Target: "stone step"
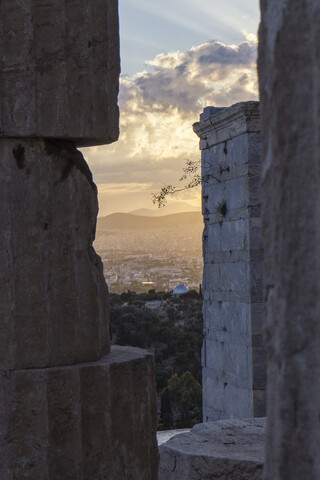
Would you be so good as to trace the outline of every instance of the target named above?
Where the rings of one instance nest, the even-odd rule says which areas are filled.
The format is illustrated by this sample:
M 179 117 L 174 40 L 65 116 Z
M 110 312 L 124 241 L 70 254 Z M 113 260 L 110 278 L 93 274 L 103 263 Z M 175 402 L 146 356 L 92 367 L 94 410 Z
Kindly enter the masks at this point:
M 157 417 L 157 402 L 153 356 L 145 351 L 137 348 L 116 346 L 111 348 L 111 353 L 99 361 L 64 367 L 10 371 L 1 371 L 0 380 L 0 480 L 9 480 L 13 478 L 39 480 L 112 480 L 156 480 L 158 465 L 158 450 L 156 437 Z
M 264 457 L 265 425 L 265 418 L 240 419 L 224 420 L 195 425 L 189 433 L 183 433 L 175 436 L 159 447 L 160 455 L 159 480 L 261 480 Z

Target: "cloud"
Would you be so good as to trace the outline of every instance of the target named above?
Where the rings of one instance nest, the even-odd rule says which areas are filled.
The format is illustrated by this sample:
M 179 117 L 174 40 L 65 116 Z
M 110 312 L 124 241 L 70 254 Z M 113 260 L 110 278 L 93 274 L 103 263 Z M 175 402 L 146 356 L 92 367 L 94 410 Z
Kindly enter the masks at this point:
M 115 144 L 83 150 L 94 173 L 95 181 L 106 188 L 106 184 L 131 184 L 145 193 L 146 203 L 152 191 L 156 191 L 167 183 L 176 183 L 186 159 L 199 159 L 198 139 L 192 130 L 192 124 L 197 121 L 204 106 L 227 106 L 242 101 L 257 99 L 256 52 L 256 38 L 247 34 L 247 40 L 237 45 L 226 45 L 220 42 L 209 42 L 193 48 L 185 52 L 174 52 L 158 55 L 147 64 L 148 70 L 138 73 L 131 77 L 125 76 L 121 77 L 119 102 L 121 115 L 120 126 L 120 140 Z M 115 198 L 119 191 L 110 186 Z M 132 210 L 132 206 L 128 205 L 128 210 Z
M 217 95 L 244 74 L 251 78 L 255 77 L 256 49 L 256 42 L 246 40 L 238 45 L 225 45 L 220 42 L 210 42 L 191 49 L 185 52 L 174 52 L 167 54 L 161 54 L 147 64 L 154 69 L 150 72 L 142 72 L 129 79 L 122 79 L 121 103 L 124 108 L 129 108 L 134 104 L 134 100 L 139 101 L 139 106 L 145 111 L 165 111 L 176 108 L 179 113 L 197 113 L 201 107 L 200 99 L 204 99 L 208 102 L 214 102 Z M 234 100 L 230 98 L 229 103 Z M 251 91 L 251 95 L 255 93 Z

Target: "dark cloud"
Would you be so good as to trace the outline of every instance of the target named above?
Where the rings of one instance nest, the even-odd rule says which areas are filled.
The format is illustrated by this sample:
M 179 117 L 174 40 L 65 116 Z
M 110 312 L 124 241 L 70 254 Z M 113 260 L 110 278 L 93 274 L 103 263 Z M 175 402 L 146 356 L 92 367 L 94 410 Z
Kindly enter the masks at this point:
M 205 65 L 206 67 L 216 65 L 216 66 L 223 65 L 230 65 L 234 66 L 249 65 L 256 60 L 256 47 L 248 42 L 243 42 L 236 47 L 222 44 L 219 42 L 211 42 L 208 47 L 203 48 L 203 51 L 207 50 L 207 53 L 202 53 L 202 49 L 200 49 L 198 58 L 196 60 L 198 64 Z

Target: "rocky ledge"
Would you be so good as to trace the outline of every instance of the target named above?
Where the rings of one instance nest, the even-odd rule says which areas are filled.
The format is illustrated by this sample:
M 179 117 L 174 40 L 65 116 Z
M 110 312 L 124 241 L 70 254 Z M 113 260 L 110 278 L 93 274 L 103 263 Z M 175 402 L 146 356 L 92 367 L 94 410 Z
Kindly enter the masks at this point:
M 265 418 L 240 419 L 225 420 L 196 425 L 189 433 L 183 433 L 175 436 L 160 446 L 160 457 L 159 480 L 261 480 L 263 466 L 265 435 Z

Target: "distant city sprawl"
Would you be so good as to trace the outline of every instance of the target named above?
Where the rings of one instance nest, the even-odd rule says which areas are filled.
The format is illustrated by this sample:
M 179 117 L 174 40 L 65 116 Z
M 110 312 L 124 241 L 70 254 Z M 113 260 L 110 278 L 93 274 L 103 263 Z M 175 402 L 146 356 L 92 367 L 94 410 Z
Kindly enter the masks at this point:
M 149 228 L 140 227 L 136 228 L 135 224 L 122 224 L 111 227 L 104 225 L 102 221 L 98 224 L 97 237 L 95 248 L 103 260 L 105 277 L 110 291 L 116 293 L 132 290 L 141 293 L 152 289 L 166 291 L 172 290 L 178 283 L 185 283 L 189 288 L 198 290 L 202 276 L 202 264 L 201 239 L 203 226 L 200 213 L 195 215 L 186 223 L 178 223 L 172 226 L 162 220 L 162 224 L 158 225 L 159 219 L 152 219 L 156 225 Z M 141 219 L 141 217 L 130 215 L 129 220 Z

